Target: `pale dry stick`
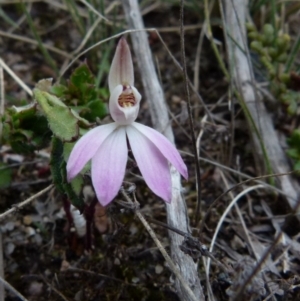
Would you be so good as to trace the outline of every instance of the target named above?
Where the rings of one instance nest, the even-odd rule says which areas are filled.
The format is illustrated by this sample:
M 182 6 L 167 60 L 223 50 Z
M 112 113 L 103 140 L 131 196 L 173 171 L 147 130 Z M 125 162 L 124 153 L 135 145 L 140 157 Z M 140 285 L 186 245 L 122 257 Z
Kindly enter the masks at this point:
M 89 29 L 84 38 L 80 44 L 72 53 L 74 55 L 75 55 L 79 52 L 81 51 L 81 50 L 85 45 L 96 28 L 101 21 L 102 19 L 103 18 L 99 17 L 98 18 L 94 23 Z
M 99 12 L 89 3 L 85 0 L 78 0 L 82 3 L 90 10 L 94 13 L 100 17 L 104 20 L 105 20 L 108 25 L 114 25 L 112 24 L 114 23 L 109 20 Z
M 195 64 L 194 75 L 194 79 L 193 81 L 195 89 L 198 90 L 199 88 L 200 67 L 200 63 L 201 53 L 205 32 L 205 23 L 200 32 L 199 38 L 196 51 Z
M 198 301 L 199 301 L 194 294 L 182 276 L 180 272 L 173 262 L 172 260 L 164 248 L 151 227 L 142 214 L 139 208 L 139 204 L 135 197 L 133 193 L 134 201 L 131 200 L 131 199 L 126 193 L 122 187 L 120 191 L 129 204 L 135 208 L 135 213 L 142 223 L 146 229 L 166 261 L 169 267 L 186 291 L 188 296 L 189 296 L 189 300 Z
M 92 34 L 100 22 L 103 18 L 102 16 L 99 16 L 97 20 L 94 23 L 89 29 L 86 34 L 84 38 L 78 47 L 71 53 L 74 55 L 81 51 L 81 50 L 85 45 Z M 118 3 L 118 1 L 113 1 L 109 6 L 106 10 L 105 8 L 105 13 L 108 14 Z
M 21 294 L 12 286 L 6 281 L 1 277 L 0 278 L 0 283 L 2 283 L 5 287 L 5 288 L 16 296 L 22 301 L 29 301 Z
M 46 285 L 58 295 L 65 301 L 69 301 L 70 300 L 66 298 L 61 292 L 48 282 L 44 276 L 40 275 L 40 278 L 44 281 Z
M 17 40 L 34 45 L 38 45 L 38 42 L 35 40 L 22 36 L 10 33 L 5 32 L 1 30 L 0 31 L 0 36 L 1 36 Z M 71 59 L 72 59 L 72 55 L 64 51 L 50 45 L 43 43 L 43 46 L 48 50 L 63 56 L 64 57 Z
M 245 0 L 232 0 L 230 1 L 219 1 L 225 5 L 225 16 L 224 23 L 225 32 L 228 35 L 226 39 L 229 62 L 232 67 L 232 76 L 238 91 L 242 98 L 242 104 L 252 120 L 251 127 L 253 139 L 256 151 L 260 157 L 260 160 L 265 160 L 266 153 L 272 169 L 275 173 L 285 173 L 290 169 L 288 161 L 282 148 L 276 132 L 273 125 L 273 122 L 258 94 L 255 88 L 255 83 L 248 46 L 245 26 L 247 6 Z M 294 209 L 296 207 L 300 189 L 298 183 L 290 176 L 278 178 L 282 189 L 286 194 L 292 196 L 287 198 L 290 207 Z
M 70 16 L 63 19 L 59 20 L 53 25 L 42 30 L 39 30 L 38 32 L 40 36 L 46 35 L 51 33 L 57 30 L 58 30 L 65 25 L 69 23 L 72 18 L 71 16 Z M 45 44 L 44 45 L 45 47 Z
M 259 259 L 255 251 L 252 241 L 250 237 L 249 232 L 246 226 L 246 224 L 238 206 L 237 201 L 234 205 L 236 211 L 240 220 L 242 227 L 246 236 L 247 241 L 249 244 L 256 259 L 257 260 Z M 221 177 L 225 186 L 227 191 L 230 188 L 227 179 L 226 179 L 223 171 L 221 171 Z M 232 200 L 234 199 L 234 195 L 233 195 L 232 191 L 229 191 L 229 195 Z
M 143 16 L 158 8 L 160 7 L 158 6 L 162 6 L 161 5 L 160 1 L 156 1 L 152 4 L 151 4 L 143 9 L 142 11 L 141 9 L 141 15 Z
M 181 0 L 180 9 L 180 25 L 181 29 L 180 34 L 180 43 L 181 55 L 183 74 L 183 79 L 185 94 L 187 102 L 188 117 L 190 130 L 192 141 L 192 147 L 195 158 L 196 179 L 197 193 L 197 202 L 195 215 L 194 220 L 194 224 L 197 225 L 201 210 L 201 172 L 199 160 L 197 160 L 198 157 L 196 140 L 194 118 L 193 120 L 192 107 L 188 79 L 187 70 L 185 50 L 185 44 L 184 21 L 184 0 Z
M 0 221 L 7 217 L 9 215 L 24 207 L 30 203 L 34 200 L 42 195 L 54 187 L 54 185 L 52 184 L 50 185 L 44 189 L 30 197 L 24 201 L 18 204 L 15 204 L 14 207 L 1 214 L 0 215 Z
M 20 3 L 20 0 L 0 0 L 0 5 L 3 4 L 9 4 Z M 43 2 L 43 0 L 22 0 L 22 2 L 27 3 Z
M 4 61 L 0 58 L 0 65 L 16 82 L 29 94 L 32 98 L 33 94 L 31 90 L 16 74 L 10 69 L 8 65 L 6 65 Z
M 204 115 L 204 116 L 201 121 L 201 129 L 197 137 L 196 144 L 197 152 L 197 156 L 199 159 L 200 155 L 200 142 L 204 133 L 203 127 L 202 124 L 204 124 L 207 120 L 207 115 Z
M 140 31 L 131 31 L 131 37 L 133 48 L 137 61 L 146 98 L 148 102 L 152 123 L 158 131 L 163 131 L 164 135 L 174 144 L 174 137 L 171 126 L 167 126 L 169 122 L 168 112 L 163 92 L 156 73 L 147 35 L 139 9 L 138 1 L 134 0 L 124 0 L 122 2 L 129 27 L 135 29 L 140 29 Z M 174 262 L 178 267 L 184 280 L 192 290 L 198 301 L 205 300 L 198 273 L 197 265 L 192 258 L 181 251 L 180 246 L 184 238 L 170 230 L 169 232 L 171 256 Z M 185 201 L 181 192 L 182 189 L 180 176 L 177 170 L 172 165 L 171 169 L 172 189 L 172 199 L 170 204 L 166 204 L 167 218 L 167 223 L 172 227 L 180 230 L 186 233 L 190 233 L 189 223 Z M 180 281 L 176 278 L 175 285 L 180 300 L 189 300 L 190 298 Z
M 65 5 L 60 2 L 53 0 L 43 0 L 40 2 L 44 2 L 50 5 L 65 11 L 69 12 L 69 8 Z M 89 14 L 83 9 L 78 7 L 78 13 L 81 17 L 88 18 L 89 16 Z
M 239 199 L 248 193 L 254 190 L 264 188 L 264 189 L 266 188 L 262 185 L 256 185 L 254 186 L 248 187 L 248 188 L 244 190 L 235 197 L 230 203 L 222 215 L 218 223 L 212 239 L 211 244 L 209 250 L 209 252 L 213 252 L 213 251 L 217 236 L 227 215 Z M 210 269 L 210 265 L 211 261 L 209 257 L 207 260 L 206 273 L 208 277 L 209 275 Z
M 15 25 L 10 27 L 7 31 L 8 33 L 12 33 L 22 25 L 22 23 L 26 21 L 26 16 L 27 15 L 23 14 L 22 15 L 19 19 L 15 21 Z M 28 13 L 31 9 L 32 3 L 30 3 L 27 8 Z
M 72 271 L 76 273 L 84 273 L 91 276 L 103 278 L 115 281 L 128 286 L 132 286 L 135 287 L 140 285 L 141 284 L 129 283 L 125 282 L 124 280 L 120 279 L 110 276 L 103 274 L 96 272 L 98 273 L 89 270 L 79 269 L 81 268 L 74 267 L 70 266 L 72 267 L 69 267 L 65 270 L 61 271 L 63 272 Z M 155 248 L 154 248 L 155 250 L 157 249 Z
M 178 26 L 171 26 L 169 27 L 157 27 L 156 30 L 161 33 L 179 32 L 180 32 L 180 27 Z M 197 24 L 193 25 L 185 25 L 184 28 L 185 31 L 194 30 L 202 28 L 204 26 L 201 24 Z

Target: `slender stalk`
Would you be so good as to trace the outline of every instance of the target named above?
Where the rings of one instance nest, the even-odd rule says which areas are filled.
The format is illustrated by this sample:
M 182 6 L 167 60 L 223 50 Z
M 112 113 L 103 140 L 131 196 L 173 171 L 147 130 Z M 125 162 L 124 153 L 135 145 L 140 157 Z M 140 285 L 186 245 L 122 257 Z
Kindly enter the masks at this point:
M 29 301 L 21 294 L 12 286 L 6 281 L 1 277 L 0 278 L 0 283 L 2 283 L 5 287 L 5 288 L 16 296 L 22 301 Z
M 181 0 L 180 20 L 181 52 L 184 83 L 186 97 L 187 101 L 187 105 L 189 120 L 192 142 L 193 150 L 195 158 L 196 169 L 197 187 L 197 205 L 195 217 L 194 221 L 194 225 L 196 225 L 200 216 L 201 204 L 201 176 L 200 165 L 199 160 L 197 160 L 198 156 L 196 142 L 196 138 L 194 128 L 194 123 L 192 115 L 192 109 L 190 95 L 187 72 L 185 52 L 184 29 L 184 0 Z
M 22 208 L 34 200 L 48 191 L 53 188 L 53 184 L 50 185 L 44 189 L 30 197 L 24 201 L 16 205 L 12 208 L 1 214 L 0 215 L 0 221 L 9 215 L 18 210 Z

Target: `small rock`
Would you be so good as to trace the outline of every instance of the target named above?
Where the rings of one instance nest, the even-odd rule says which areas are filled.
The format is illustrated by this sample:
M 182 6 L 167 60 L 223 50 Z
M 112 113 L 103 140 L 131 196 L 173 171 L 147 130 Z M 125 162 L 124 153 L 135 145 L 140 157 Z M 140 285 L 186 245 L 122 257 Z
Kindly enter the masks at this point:
M 38 296 L 42 294 L 43 290 L 43 283 L 42 283 L 35 281 L 31 283 L 30 284 L 28 288 L 28 291 L 29 295 L 34 296 Z
M 119 258 L 115 258 L 114 263 L 116 265 L 120 265 L 121 264 Z
M 157 274 L 161 274 L 163 271 L 163 266 L 159 265 L 156 265 L 155 268 L 155 273 Z
M 25 215 L 23 218 L 23 223 L 27 226 L 28 226 L 32 223 L 32 219 L 29 215 Z
M 35 229 L 31 227 L 26 227 L 25 230 L 25 232 L 28 238 L 29 237 L 35 235 L 36 233 Z
M 12 254 L 14 252 L 15 246 L 13 243 L 9 242 L 6 246 L 5 244 L 5 255 L 8 256 Z

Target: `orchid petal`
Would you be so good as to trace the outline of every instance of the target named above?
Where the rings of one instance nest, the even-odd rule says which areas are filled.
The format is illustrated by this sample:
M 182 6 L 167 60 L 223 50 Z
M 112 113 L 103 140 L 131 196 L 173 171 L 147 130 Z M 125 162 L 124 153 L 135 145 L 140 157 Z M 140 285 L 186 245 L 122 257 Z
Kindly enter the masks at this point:
M 123 91 L 123 86 L 121 85 L 117 85 L 113 90 L 110 97 L 109 104 L 109 110 L 112 117 L 114 121 L 120 125 L 124 125 L 131 124 L 137 117 L 139 110 L 139 106 L 141 98 L 140 94 L 135 87 L 130 87 L 134 96 L 135 102 L 134 106 L 128 107 L 121 107 L 119 104 L 119 98 Z
M 168 163 L 166 159 L 155 145 L 139 131 L 133 126 L 129 125 L 126 129 L 127 134 L 132 151 L 141 173 L 150 189 L 157 195 L 167 202 L 171 202 L 171 182 L 170 171 Z
M 175 146 L 164 136 L 162 134 L 151 128 L 146 126 L 139 123 L 134 122 L 132 125 L 134 127 L 141 133 L 149 139 L 159 150 L 162 154 L 179 172 L 186 180 L 188 176 L 187 168 Z
M 134 75 L 132 59 L 131 54 L 129 47 L 125 38 L 121 38 L 117 46 L 116 50 L 111 66 L 109 74 L 109 79 L 108 79 L 110 94 L 113 90 L 119 84 L 123 85 L 127 85 L 134 86 Z
M 97 127 L 91 130 L 79 139 L 73 148 L 69 157 L 67 164 L 67 176 L 69 182 L 72 179 L 82 170 L 85 165 L 95 154 L 100 146 L 107 137 L 116 129 L 117 125 L 116 123 L 110 123 L 112 124 L 102 125 Z
M 100 147 L 95 155 L 92 159 L 92 168 L 91 170 L 93 186 L 95 190 L 98 199 L 101 205 L 105 206 L 112 201 L 117 194 L 121 186 L 124 177 L 128 154 L 125 129 L 124 127 L 119 127 L 106 139 Z

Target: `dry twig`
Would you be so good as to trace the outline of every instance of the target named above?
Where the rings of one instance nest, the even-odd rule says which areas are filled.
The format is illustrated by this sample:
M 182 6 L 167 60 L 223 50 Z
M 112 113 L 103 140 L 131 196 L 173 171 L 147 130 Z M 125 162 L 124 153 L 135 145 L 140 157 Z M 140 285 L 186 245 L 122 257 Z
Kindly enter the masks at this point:
M 8 290 L 16 296 L 22 301 L 29 301 L 13 287 L 6 281 L 1 277 L 0 278 L 0 283 L 2 283 L 5 287 Z
M 148 101 L 153 124 L 157 130 L 164 131 L 165 136 L 174 143 L 174 138 L 172 130 L 169 124 L 168 111 L 164 99 L 164 95 L 157 77 L 154 66 L 151 53 L 148 42 L 147 36 L 145 31 L 131 32 L 133 47 L 139 68 L 146 97 Z M 178 267 L 185 281 L 189 287 L 193 288 L 193 292 L 198 300 L 204 300 L 204 297 L 197 270 L 197 266 L 190 257 L 184 254 L 180 249 L 183 238 L 177 234 L 169 231 L 171 254 L 173 260 Z M 180 176 L 173 166 L 171 167 L 172 187 L 172 199 L 171 204 L 166 205 L 168 224 L 174 228 L 180 229 L 182 232 L 190 233 L 185 201 L 182 196 L 181 191 L 181 185 Z M 137 29 L 144 29 L 144 26 L 137 1 L 135 0 L 124 0 L 123 5 L 130 28 Z M 189 300 L 189 296 L 184 289 L 177 278 L 176 285 L 178 294 L 181 300 Z
M 243 0 L 232 0 L 230 1 L 224 1 L 225 9 L 225 25 L 227 36 L 226 40 L 227 46 L 228 56 L 232 71 L 232 75 L 234 82 L 241 97 L 249 118 L 253 122 L 250 126 L 253 131 L 252 135 L 255 145 L 254 149 L 257 150 L 261 160 L 265 160 L 262 144 L 263 143 L 266 154 L 271 165 L 272 170 L 276 173 L 287 173 L 290 168 L 287 160 L 285 154 L 282 149 L 271 118 L 264 105 L 259 98 L 255 86 L 251 62 L 249 58 L 249 53 L 245 28 L 247 3 Z M 299 185 L 289 176 L 279 178 L 280 185 L 283 191 L 288 195 L 287 199 L 291 208 L 295 209 L 299 191 Z
M 0 215 L 0 221 L 9 215 L 24 207 L 34 200 L 42 195 L 48 191 L 53 188 L 54 185 L 52 184 L 50 185 L 44 189 L 40 191 L 34 195 L 30 197 L 24 201 L 18 204 L 17 204 L 12 208 L 1 214 Z

